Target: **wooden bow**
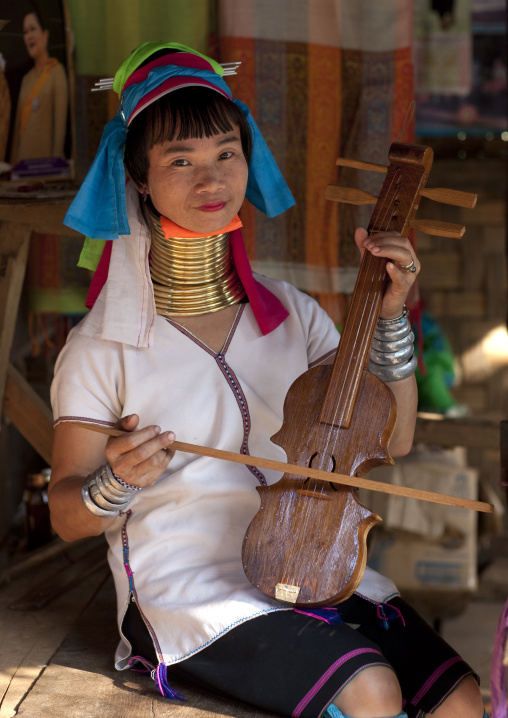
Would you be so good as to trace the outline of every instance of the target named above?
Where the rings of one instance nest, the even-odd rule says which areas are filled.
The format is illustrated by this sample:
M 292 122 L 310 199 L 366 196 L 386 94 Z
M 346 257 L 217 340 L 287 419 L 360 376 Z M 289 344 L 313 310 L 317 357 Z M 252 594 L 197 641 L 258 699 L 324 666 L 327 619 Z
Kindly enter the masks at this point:
M 271 469 L 300 476 L 318 479 L 333 483 L 371 490 L 378 492 L 422 500 L 487 513 L 493 513 L 493 506 L 489 503 L 441 494 L 428 491 L 394 485 L 363 478 L 344 475 L 258 457 L 182 442 L 175 440 L 170 448 L 174 450 L 224 460 L 249 466 L 255 466 L 266 469 Z M 132 433 L 120 429 L 94 424 L 77 421 L 67 421 L 66 423 L 114 437 L 126 436 Z

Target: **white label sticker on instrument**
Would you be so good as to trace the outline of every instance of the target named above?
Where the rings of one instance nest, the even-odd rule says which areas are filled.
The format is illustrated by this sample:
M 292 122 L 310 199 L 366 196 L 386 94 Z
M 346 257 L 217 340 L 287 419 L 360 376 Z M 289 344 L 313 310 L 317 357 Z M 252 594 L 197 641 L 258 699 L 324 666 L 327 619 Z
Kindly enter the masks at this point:
M 296 603 L 300 592 L 300 587 L 286 584 L 279 583 L 275 587 L 275 599 L 290 603 Z

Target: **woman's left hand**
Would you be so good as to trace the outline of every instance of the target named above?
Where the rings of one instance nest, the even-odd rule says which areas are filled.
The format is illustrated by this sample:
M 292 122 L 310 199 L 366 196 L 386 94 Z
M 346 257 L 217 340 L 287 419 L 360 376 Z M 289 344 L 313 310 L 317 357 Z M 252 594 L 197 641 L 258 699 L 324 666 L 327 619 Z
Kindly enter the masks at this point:
M 355 232 L 355 241 L 361 252 L 369 251 L 375 256 L 387 258 L 386 268 L 389 278 L 382 303 L 380 317 L 384 319 L 391 319 L 401 315 L 409 292 L 414 283 L 419 272 L 421 265 L 409 240 L 394 232 L 386 232 L 368 235 L 366 229 L 358 228 Z

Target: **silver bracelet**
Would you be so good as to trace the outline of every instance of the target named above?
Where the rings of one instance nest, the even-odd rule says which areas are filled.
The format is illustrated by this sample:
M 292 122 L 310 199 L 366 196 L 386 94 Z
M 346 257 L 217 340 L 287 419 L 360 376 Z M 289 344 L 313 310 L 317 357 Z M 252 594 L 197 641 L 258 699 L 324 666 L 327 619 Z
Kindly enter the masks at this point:
M 406 318 L 402 323 L 395 325 L 390 325 L 386 328 L 381 326 L 378 324 L 374 333 L 375 340 L 386 342 L 390 342 L 399 341 L 405 338 L 411 331 L 411 327 L 409 322 Z
M 379 319 L 372 344 L 368 370 L 386 382 L 397 381 L 409 377 L 414 371 L 417 363 L 414 354 L 414 337 L 408 318 L 409 311 L 404 306 L 404 310 L 400 316 L 393 319 Z
M 390 365 L 377 365 L 373 363 L 369 363 L 368 368 L 369 371 L 385 382 L 399 381 L 407 378 L 413 374 L 417 365 L 417 360 L 414 354 L 407 363 L 389 366 Z
M 128 506 L 135 492 L 135 488 L 122 485 L 117 479 L 113 473 L 110 465 L 107 463 L 97 469 L 84 479 L 81 491 L 81 497 L 84 505 L 93 515 L 103 518 L 110 518 L 116 516 Z
M 123 504 L 130 493 L 123 489 L 119 490 L 112 481 L 113 477 L 109 464 L 105 464 L 99 471 L 94 474 L 94 478 L 95 482 L 90 485 L 90 492 L 93 499 L 97 493 L 98 493 L 111 503 L 116 504 Z M 108 469 L 112 474 L 108 476 Z
M 390 349 L 389 346 L 381 347 L 381 350 L 376 350 L 373 345 L 371 350 L 370 361 L 376 364 L 385 365 L 396 365 L 405 363 L 411 358 L 414 352 L 414 348 L 413 344 L 414 336 L 411 332 L 411 341 L 399 347 L 396 346 Z M 393 346 L 395 342 L 387 343 L 385 344 Z
M 404 321 L 408 317 L 409 313 L 408 307 L 404 306 L 401 314 L 397 317 L 389 319 L 384 319 L 378 318 L 378 326 L 384 327 L 392 324 L 396 324 Z

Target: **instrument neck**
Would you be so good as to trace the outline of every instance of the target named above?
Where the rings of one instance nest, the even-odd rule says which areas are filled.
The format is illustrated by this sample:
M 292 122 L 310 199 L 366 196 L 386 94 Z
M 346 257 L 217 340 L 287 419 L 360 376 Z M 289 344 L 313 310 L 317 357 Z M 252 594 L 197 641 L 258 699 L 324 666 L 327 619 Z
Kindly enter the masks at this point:
M 386 262 L 384 258 L 374 256 L 369 252 L 365 252 L 361 264 L 352 300 L 339 345 L 330 383 L 320 415 L 320 422 L 346 428 L 349 426 L 361 378 L 369 359 L 370 349 L 380 312 L 382 299 L 387 281 Z
M 319 418 L 320 423 L 349 428 L 362 375 L 367 365 L 372 341 L 380 312 L 382 299 L 387 281 L 386 258 L 376 257 L 365 250 L 360 268 L 352 300 L 328 388 Z M 418 208 L 420 192 L 425 186 L 433 155 L 431 148 L 393 143 L 390 152 L 390 164 L 368 227 L 368 233 L 397 232 L 406 237 L 410 230 L 410 224 Z

